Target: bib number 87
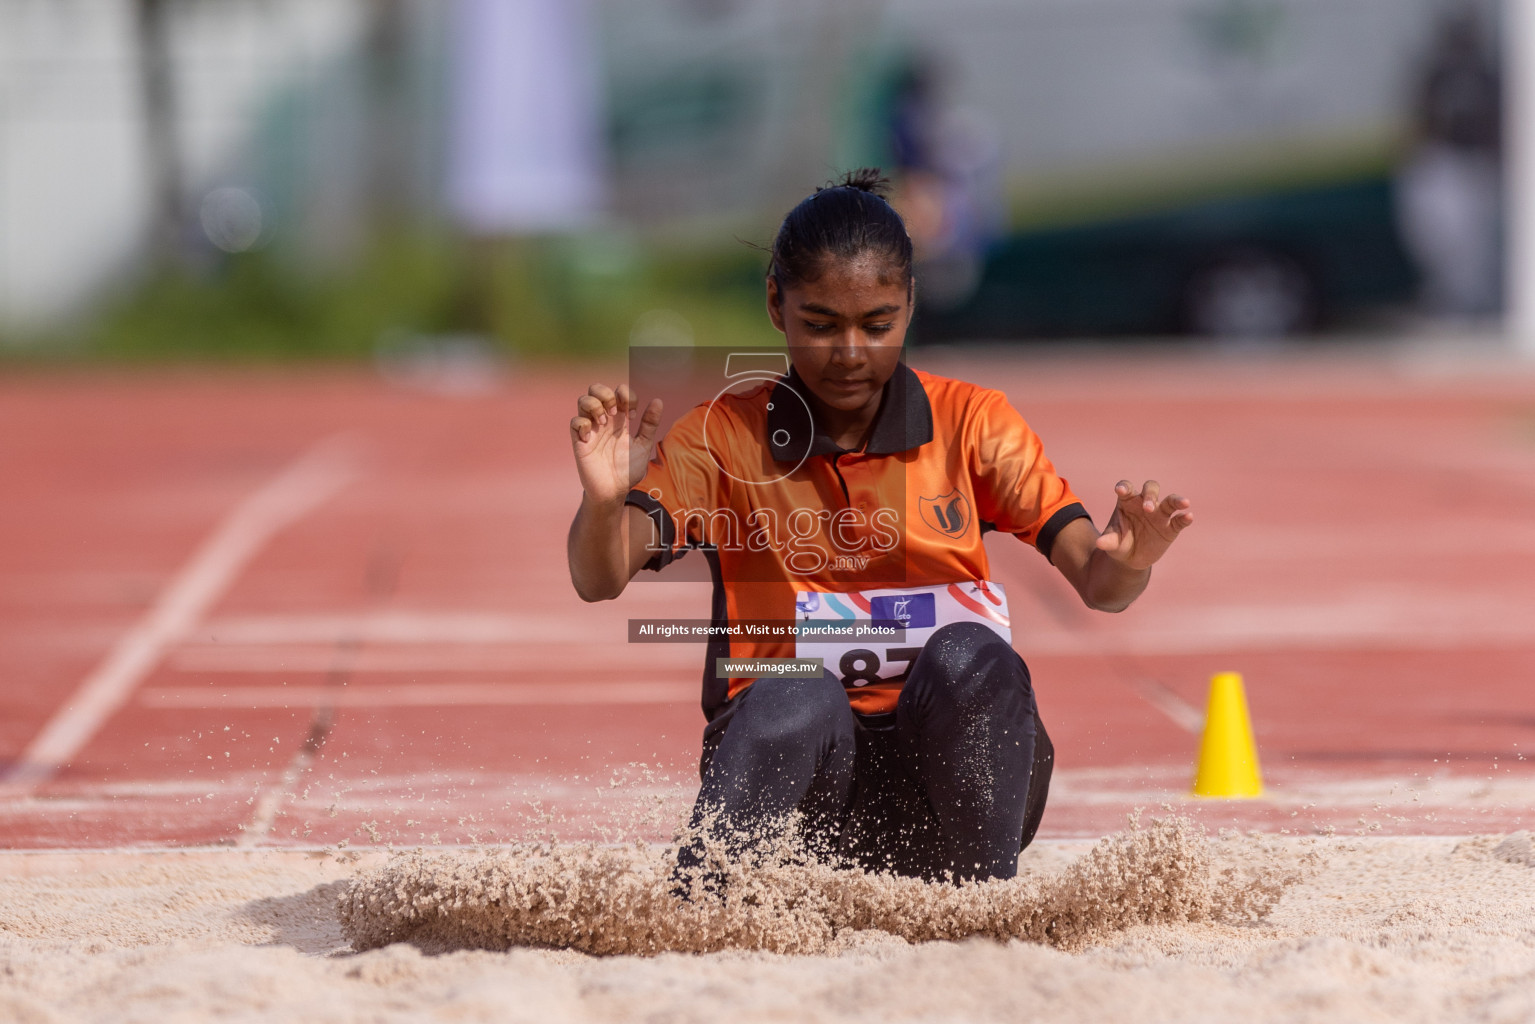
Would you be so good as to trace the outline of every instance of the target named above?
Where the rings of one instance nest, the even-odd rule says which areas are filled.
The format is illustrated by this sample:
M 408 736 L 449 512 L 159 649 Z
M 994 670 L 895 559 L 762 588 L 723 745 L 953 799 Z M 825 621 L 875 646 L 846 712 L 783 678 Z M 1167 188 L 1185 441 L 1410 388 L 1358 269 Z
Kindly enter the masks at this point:
M 880 681 L 904 681 L 910 671 L 911 665 L 921 652 L 922 647 L 900 647 L 885 649 L 885 663 L 904 663 L 900 673 L 881 677 L 880 673 L 881 659 L 874 650 L 859 648 L 846 651 L 839 661 L 840 680 L 845 687 L 857 687 Z

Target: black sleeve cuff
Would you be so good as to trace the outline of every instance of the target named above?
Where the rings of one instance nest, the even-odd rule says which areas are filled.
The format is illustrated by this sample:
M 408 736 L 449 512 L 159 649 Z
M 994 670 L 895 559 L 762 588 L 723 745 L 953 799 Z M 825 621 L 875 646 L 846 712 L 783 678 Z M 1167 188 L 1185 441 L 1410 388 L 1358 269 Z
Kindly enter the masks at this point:
M 1069 523 L 1080 518 L 1086 518 L 1091 522 L 1090 516 L 1082 504 L 1075 502 L 1061 508 L 1053 514 L 1041 529 L 1034 543 L 1037 550 L 1049 560 L 1052 552 L 1054 543 L 1061 530 Z
M 685 553 L 686 548 L 680 552 L 675 552 L 675 528 L 671 517 L 660 503 L 648 493 L 638 490 L 630 490 L 625 499 L 625 504 L 637 507 L 651 519 L 661 540 L 662 550 L 655 552 L 642 568 L 658 572 Z

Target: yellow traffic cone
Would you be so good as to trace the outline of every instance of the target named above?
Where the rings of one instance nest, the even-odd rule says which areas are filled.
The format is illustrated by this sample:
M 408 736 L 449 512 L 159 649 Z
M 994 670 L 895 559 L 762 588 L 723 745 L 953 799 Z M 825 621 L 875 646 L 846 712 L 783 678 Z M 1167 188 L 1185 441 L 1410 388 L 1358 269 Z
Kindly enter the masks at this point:
M 1205 724 L 1192 793 L 1199 796 L 1227 798 L 1251 798 L 1263 795 L 1260 771 L 1241 675 L 1232 671 L 1212 676 Z

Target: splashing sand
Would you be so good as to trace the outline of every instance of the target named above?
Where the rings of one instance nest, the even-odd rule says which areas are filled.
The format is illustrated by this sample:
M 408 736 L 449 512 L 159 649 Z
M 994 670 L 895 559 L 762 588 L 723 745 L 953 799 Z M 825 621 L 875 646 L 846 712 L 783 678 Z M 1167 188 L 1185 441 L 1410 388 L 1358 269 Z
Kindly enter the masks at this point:
M 1243 877 L 1234 869 L 1216 871 L 1203 831 L 1179 818 L 1115 834 L 1056 875 L 953 885 L 826 866 L 788 848 L 754 866 L 718 861 L 726 875 L 723 898 L 680 901 L 672 894 L 674 849 L 531 843 L 486 852 L 404 853 L 357 877 L 337 901 L 343 932 L 360 951 L 404 940 L 430 952 L 527 946 L 566 949 L 601 955 L 752 950 L 801 954 L 831 953 L 857 933 L 880 932 L 912 942 L 968 938 L 1023 939 L 1074 951 L 1139 924 L 1252 920 L 1266 912 L 1298 875 L 1271 871 Z

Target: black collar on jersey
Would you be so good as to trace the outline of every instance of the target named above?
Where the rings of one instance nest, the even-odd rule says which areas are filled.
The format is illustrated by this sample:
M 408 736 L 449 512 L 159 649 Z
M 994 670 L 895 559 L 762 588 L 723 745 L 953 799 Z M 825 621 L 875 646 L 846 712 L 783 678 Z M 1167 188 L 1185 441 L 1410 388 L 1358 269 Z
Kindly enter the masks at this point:
M 902 361 L 884 387 L 880 407 L 876 415 L 865 451 L 869 454 L 884 455 L 910 450 L 933 439 L 933 423 L 930 403 L 920 380 Z M 845 450 L 814 424 L 808 400 L 809 390 L 792 366 L 789 374 L 774 387 L 766 421 L 768 449 L 775 461 L 795 463 L 810 455 L 843 454 Z M 807 454 L 804 438 L 811 438 Z

